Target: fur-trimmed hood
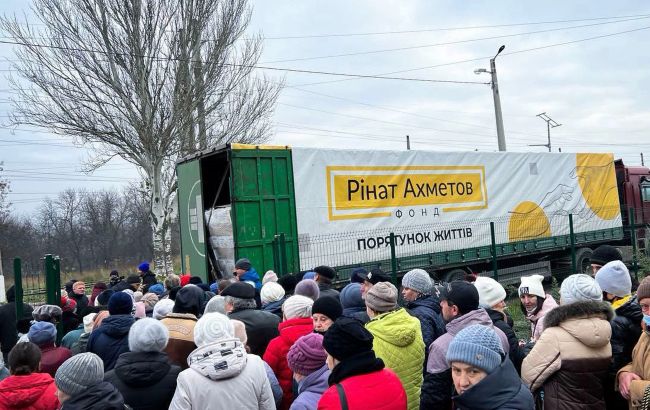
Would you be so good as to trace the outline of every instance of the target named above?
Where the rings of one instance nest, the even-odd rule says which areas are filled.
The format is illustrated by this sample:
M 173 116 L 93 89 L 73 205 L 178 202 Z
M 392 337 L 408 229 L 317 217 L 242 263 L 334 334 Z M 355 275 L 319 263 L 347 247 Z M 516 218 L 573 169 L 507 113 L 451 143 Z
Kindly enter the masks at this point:
M 565 305 L 560 306 L 548 312 L 544 318 L 544 327 L 546 328 L 558 326 L 563 322 L 572 319 L 595 317 L 601 317 L 609 322 L 614 318 L 614 313 L 609 304 L 605 302 L 593 301 L 581 301 Z
M 556 327 L 560 327 L 577 339 L 586 346 L 595 347 L 599 347 L 609 343 L 611 336 L 611 328 L 610 321 L 614 318 L 614 313 L 610 305 L 606 302 L 588 301 L 582 301 L 560 306 L 550 311 L 544 318 L 545 329 Z

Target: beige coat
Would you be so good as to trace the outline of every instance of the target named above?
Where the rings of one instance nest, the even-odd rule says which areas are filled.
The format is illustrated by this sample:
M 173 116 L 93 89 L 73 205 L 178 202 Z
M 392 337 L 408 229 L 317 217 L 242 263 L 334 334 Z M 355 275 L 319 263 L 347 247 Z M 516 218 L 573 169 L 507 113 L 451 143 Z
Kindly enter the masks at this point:
M 545 329 L 540 338 L 522 364 L 522 378 L 534 394 L 544 390 L 544 409 L 605 409 L 603 386 L 612 356 L 610 341 L 611 335 L 611 326 L 609 322 L 613 316 L 612 308 L 604 302 L 583 301 L 561 306 L 550 311 L 544 319 Z
M 188 369 L 187 359 L 189 355 L 196 347 L 193 333 L 197 318 L 192 314 L 170 313 L 160 321 L 169 330 L 169 340 L 165 350 L 168 355 L 170 363 L 180 366 L 183 369 Z
M 645 389 L 650 386 L 650 336 L 647 331 L 644 331 L 634 349 L 632 355 L 632 362 L 619 370 L 616 380 L 616 388 L 618 391 L 618 376 L 623 372 L 632 372 L 640 376 L 641 380 L 635 380 L 630 383 L 630 394 L 629 409 L 639 409 L 644 395 Z

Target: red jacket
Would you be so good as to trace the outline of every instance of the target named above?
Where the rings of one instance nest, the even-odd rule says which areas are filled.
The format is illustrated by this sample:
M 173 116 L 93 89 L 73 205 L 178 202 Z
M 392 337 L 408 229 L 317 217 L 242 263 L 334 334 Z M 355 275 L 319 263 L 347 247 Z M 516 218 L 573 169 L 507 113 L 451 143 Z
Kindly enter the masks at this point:
M 64 362 L 72 356 L 71 350 L 63 347 L 56 347 L 53 345 L 49 346 L 40 346 L 42 356 L 41 357 L 40 371 L 43 373 L 48 373 L 54 377 L 57 370 L 61 365 Z
M 299 338 L 313 332 L 313 322 L 311 317 L 307 318 L 299 318 L 289 319 L 279 324 L 279 333 L 281 334 L 270 341 L 263 357 L 264 361 L 267 362 L 275 374 L 283 391 L 283 395 L 280 410 L 288 410 L 293 400 L 292 388 L 293 380 L 293 374 L 288 365 L 287 359 L 287 355 L 290 348 Z
M 53 379 L 48 373 L 33 373 L 29 375 L 14 376 L 12 375 L 0 382 L 0 410 L 18 409 L 23 410 L 56 410 L 60 404 L 55 394 L 57 390 Z
M 345 379 L 340 383 L 344 389 L 347 400 L 349 410 L 362 410 L 366 409 L 383 410 L 405 410 L 407 407 L 407 400 L 406 393 L 398 377 L 390 369 L 384 369 L 374 372 L 350 377 Z M 342 408 L 336 385 L 332 385 L 324 393 L 318 403 L 318 410 L 339 410 Z

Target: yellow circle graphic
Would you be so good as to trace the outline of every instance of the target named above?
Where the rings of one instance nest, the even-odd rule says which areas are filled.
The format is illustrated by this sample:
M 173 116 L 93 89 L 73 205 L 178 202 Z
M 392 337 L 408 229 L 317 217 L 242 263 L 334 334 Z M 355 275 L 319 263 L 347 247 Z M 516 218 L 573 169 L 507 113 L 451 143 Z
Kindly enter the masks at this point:
M 599 218 L 606 220 L 610 220 L 615 218 L 620 214 L 620 210 L 614 165 L 613 154 L 576 154 L 576 175 L 584 198 L 587 205 Z
M 538 238 L 551 236 L 551 229 L 549 221 L 543 209 L 535 203 L 531 201 L 525 201 L 518 204 L 512 212 L 508 227 L 509 241 L 514 241 Z

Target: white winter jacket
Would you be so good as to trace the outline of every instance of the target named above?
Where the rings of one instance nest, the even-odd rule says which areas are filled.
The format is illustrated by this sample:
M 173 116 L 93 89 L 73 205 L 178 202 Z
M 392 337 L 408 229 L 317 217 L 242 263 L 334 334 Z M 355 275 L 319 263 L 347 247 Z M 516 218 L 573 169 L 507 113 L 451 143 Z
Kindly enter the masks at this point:
M 245 348 L 238 339 L 226 339 L 195 349 L 188 358 L 190 368 L 181 372 L 178 377 L 176 390 L 169 409 L 172 410 L 207 409 L 222 409 L 226 410 L 245 409 L 275 410 L 275 405 L 269 381 L 262 360 L 258 356 L 246 353 Z

